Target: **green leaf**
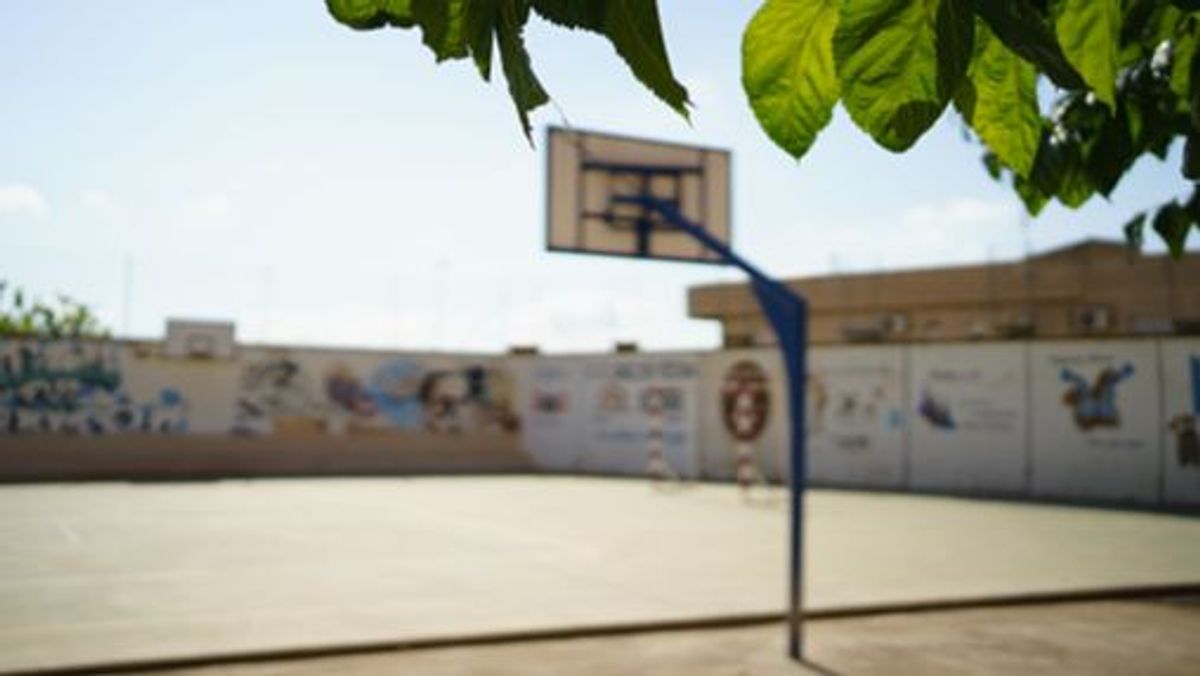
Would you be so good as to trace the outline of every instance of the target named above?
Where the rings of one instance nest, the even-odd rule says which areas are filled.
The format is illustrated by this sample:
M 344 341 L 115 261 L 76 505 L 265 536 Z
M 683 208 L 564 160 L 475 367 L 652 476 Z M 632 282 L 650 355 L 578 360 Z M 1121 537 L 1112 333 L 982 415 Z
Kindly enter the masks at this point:
M 1081 150 L 1078 143 L 1059 139 L 1049 131 L 1045 131 L 1034 165 L 1029 177 L 1029 183 L 1044 195 L 1054 197 L 1070 208 L 1077 208 L 1089 200 L 1096 191 L 1085 170 Z
M 1060 87 L 1071 90 L 1084 89 L 1087 84 L 1067 59 L 1052 28 L 1042 13 L 1028 0 L 978 0 L 975 7 L 977 13 L 1007 47 L 1027 61 L 1035 65 Z
M 1091 182 L 1102 195 L 1108 197 L 1137 158 L 1133 145 L 1133 138 L 1127 106 L 1121 101 L 1113 115 L 1106 117 L 1094 137 L 1084 146 L 1084 165 Z
M 842 83 L 843 104 L 856 124 L 887 149 L 898 152 L 908 148 L 935 123 L 964 77 L 971 56 L 974 33 L 973 15 L 968 0 L 843 0 L 841 20 L 834 33 L 833 48 L 838 75 Z
M 1200 180 L 1200 134 L 1193 130 L 1188 134 L 1185 145 L 1184 150 L 1181 173 L 1187 179 L 1193 181 Z
M 1022 176 L 1027 177 L 1032 169 L 1040 143 L 1042 121 L 1038 104 L 1035 68 L 1008 49 L 981 20 L 976 29 L 976 54 L 968 70 L 967 81 L 959 90 L 955 97 L 956 106 L 966 121 L 992 152 L 1006 165 Z
M 510 94 L 515 106 L 526 138 L 532 143 L 532 129 L 528 117 L 528 112 L 547 102 L 549 98 L 532 70 L 528 53 L 524 45 L 523 28 L 528 17 L 529 6 L 525 0 L 498 0 L 497 11 L 496 35 L 503 70 L 507 81 Z
M 689 98 L 686 88 L 678 82 L 672 70 L 666 49 L 656 2 L 652 0 L 533 0 L 533 8 L 546 19 L 562 26 L 592 31 L 605 36 L 639 81 L 679 114 L 688 117 Z
M 1197 39 L 1196 30 L 1185 30 L 1170 41 L 1171 57 L 1170 88 L 1182 101 L 1188 101 L 1191 84 L 1194 57 L 1196 52 Z
M 993 152 L 989 151 L 982 156 L 982 162 L 989 176 L 994 180 L 999 180 L 1003 173 L 1004 167 L 997 156 Z
M 744 31 L 742 46 L 742 84 L 757 119 L 770 138 L 798 160 L 808 151 L 818 134 L 828 123 L 839 96 L 840 86 L 834 66 L 832 40 L 838 17 L 838 0 L 766 0 Z
M 1051 196 L 1039 188 L 1029 180 L 1013 174 L 1013 187 L 1015 191 L 1021 199 L 1028 213 L 1032 216 L 1037 216 L 1048 202 Z
M 1064 53 L 1099 99 L 1107 104 L 1112 111 L 1116 109 L 1116 78 L 1118 67 L 1118 53 L 1122 18 L 1120 0 L 1062 0 L 1058 5 L 1058 16 L 1056 22 L 1056 32 Z
M 1127 256 L 1131 261 L 1141 252 L 1144 241 L 1144 227 L 1147 216 L 1148 215 L 1144 212 L 1138 214 L 1123 226 L 1123 231 L 1125 236 Z
M 474 61 L 481 75 L 485 81 L 490 80 L 493 45 L 494 26 L 496 21 L 496 0 L 474 0 L 468 3 L 464 21 L 464 36 Z
M 1183 256 L 1187 237 L 1193 225 L 1192 220 L 1183 206 L 1176 201 L 1172 201 L 1162 206 L 1156 214 L 1153 223 L 1153 228 L 1167 245 L 1172 257 L 1177 259 Z
M 414 21 L 422 27 L 424 42 L 434 53 L 438 62 L 454 58 L 465 58 L 468 54 L 465 27 L 465 16 L 468 5 L 473 4 L 470 0 L 411 0 L 411 11 Z
M 604 34 L 608 15 L 608 0 L 533 0 L 532 5 L 534 10 L 544 18 L 556 24 L 573 29 L 585 29 Z
M 326 0 L 327 9 L 338 22 L 358 30 L 367 30 L 390 26 L 405 28 L 410 27 L 414 24 L 409 0 Z

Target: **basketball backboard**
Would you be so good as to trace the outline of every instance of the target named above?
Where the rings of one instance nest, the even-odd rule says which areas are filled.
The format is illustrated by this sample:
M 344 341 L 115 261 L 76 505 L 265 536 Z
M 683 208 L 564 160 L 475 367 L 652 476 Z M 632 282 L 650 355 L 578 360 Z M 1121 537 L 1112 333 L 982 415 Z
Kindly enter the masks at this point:
M 668 224 L 662 215 L 641 205 L 622 200 L 645 196 L 669 202 L 683 217 L 700 226 L 722 243 L 728 244 L 731 238 L 730 215 L 730 152 L 723 150 L 654 141 L 550 126 L 547 131 L 547 246 L 548 250 L 723 264 L 724 259 L 688 234 Z

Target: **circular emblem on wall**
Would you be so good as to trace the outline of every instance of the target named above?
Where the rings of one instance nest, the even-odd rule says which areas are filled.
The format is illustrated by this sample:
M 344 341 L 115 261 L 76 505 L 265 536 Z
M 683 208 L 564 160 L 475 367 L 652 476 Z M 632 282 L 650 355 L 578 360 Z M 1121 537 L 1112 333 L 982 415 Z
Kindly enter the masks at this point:
M 766 371 L 756 362 L 744 360 L 735 363 L 727 370 L 723 380 L 721 394 L 723 421 L 727 430 L 736 440 L 749 442 L 756 439 L 762 434 L 768 420 L 770 407 L 770 396 Z

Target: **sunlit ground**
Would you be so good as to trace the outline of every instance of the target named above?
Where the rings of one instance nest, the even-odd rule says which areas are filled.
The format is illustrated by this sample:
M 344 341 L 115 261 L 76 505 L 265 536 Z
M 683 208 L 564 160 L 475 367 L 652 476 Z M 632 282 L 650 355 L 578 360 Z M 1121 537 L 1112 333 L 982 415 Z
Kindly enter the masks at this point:
M 786 575 L 786 514 L 781 492 L 746 503 L 733 486 L 705 485 L 658 492 L 641 480 L 514 477 L 8 486 L 0 494 L 0 670 L 217 653 L 735 615 L 782 610 Z M 819 608 L 1042 591 L 1200 581 L 1200 519 L 1166 515 L 852 492 L 813 491 L 809 499 L 809 605 Z

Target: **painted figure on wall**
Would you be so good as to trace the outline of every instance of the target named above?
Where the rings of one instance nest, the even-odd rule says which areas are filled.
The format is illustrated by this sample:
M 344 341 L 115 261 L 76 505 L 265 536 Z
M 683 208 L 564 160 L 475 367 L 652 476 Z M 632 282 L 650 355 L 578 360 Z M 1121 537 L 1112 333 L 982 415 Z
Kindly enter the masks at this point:
M 393 359 L 376 368 L 365 381 L 349 365 L 338 361 L 325 369 L 320 388 L 300 361 L 286 354 L 276 354 L 247 365 L 242 373 L 234 432 L 248 434 L 296 433 L 315 434 L 377 434 L 389 431 L 457 432 L 494 429 L 511 432 L 520 427 L 514 408 L 512 379 L 504 372 L 480 366 L 429 370 L 413 359 Z
M 374 399 L 355 374 L 346 365 L 338 363 L 325 375 L 325 390 L 328 400 L 341 410 L 355 417 L 368 418 L 375 416 L 379 409 Z
M 601 386 L 596 404 L 598 414 L 621 414 L 627 412 L 629 396 L 626 386 L 616 381 L 610 381 Z
M 726 430 L 734 440 L 735 477 L 744 499 L 749 499 L 752 486 L 767 486 L 766 478 L 756 463 L 754 443 L 764 433 L 770 414 L 770 394 L 767 374 L 761 366 L 754 361 L 744 360 L 734 363 L 726 372 L 722 381 L 721 396 L 722 418 Z
M 770 395 L 766 373 L 757 363 L 750 361 L 739 361 L 728 369 L 723 379 L 721 395 L 723 420 L 726 429 L 735 440 L 746 442 L 754 442 L 761 435 L 767 424 L 770 411 Z
M 251 435 L 280 433 L 311 434 L 325 432 L 325 409 L 309 376 L 297 361 L 285 354 L 275 354 L 247 364 L 241 373 L 235 411 L 234 433 Z
M 513 432 L 519 430 L 519 420 L 514 407 L 514 386 L 508 374 L 502 371 L 478 366 L 470 366 L 460 370 L 437 370 L 427 373 L 422 380 L 419 390 L 419 396 L 423 409 L 426 429 L 436 432 L 461 432 L 467 430 L 490 430 Z
M 537 413 L 543 415 L 564 415 L 568 413 L 569 409 L 569 397 L 567 393 L 559 391 L 554 391 L 536 390 L 531 394 L 532 410 Z
M 949 404 L 944 400 L 933 393 L 930 388 L 922 389 L 918 405 L 918 414 L 928 423 L 937 429 L 952 430 L 956 428 L 956 423 Z
M 1062 368 L 1059 378 L 1070 385 L 1063 395 L 1063 403 L 1071 410 L 1076 427 L 1084 431 L 1102 427 L 1120 427 L 1120 416 L 1116 401 L 1116 387 L 1124 380 L 1134 375 L 1134 366 L 1128 363 L 1119 368 L 1105 367 L 1098 373 L 1093 382 L 1088 382 L 1083 376 L 1069 368 Z
M 66 434 L 155 433 L 173 434 L 186 432 L 189 406 L 180 390 L 165 387 L 153 399 L 139 400 L 125 389 L 116 347 L 110 343 L 83 341 L 14 341 L 0 344 L 0 398 L 5 412 L 0 432 L 14 434 L 31 432 Z
M 1174 416 L 1170 421 L 1168 427 L 1174 438 L 1176 446 L 1176 457 L 1179 467 L 1194 467 L 1200 470 L 1200 438 L 1197 433 L 1196 426 L 1196 421 L 1200 414 L 1200 356 L 1190 356 L 1189 361 L 1189 372 L 1191 407 L 1190 411 Z

